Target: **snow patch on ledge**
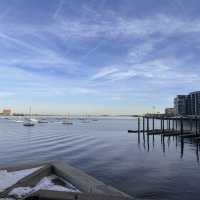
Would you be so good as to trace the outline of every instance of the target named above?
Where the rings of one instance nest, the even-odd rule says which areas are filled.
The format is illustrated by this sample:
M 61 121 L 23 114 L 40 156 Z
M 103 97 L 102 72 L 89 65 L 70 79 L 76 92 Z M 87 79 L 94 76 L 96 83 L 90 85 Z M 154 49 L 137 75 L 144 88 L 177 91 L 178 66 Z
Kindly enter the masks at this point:
M 9 172 L 6 170 L 0 170 L 0 192 L 4 191 L 4 190 L 13 185 L 17 183 L 18 181 L 34 172 L 41 168 L 42 167 L 38 167 L 36 168 L 26 169 L 24 170 Z
M 10 198 L 0 198 L 0 200 L 14 200 L 16 199 Z
M 31 194 L 40 190 L 49 190 L 53 191 L 68 192 L 80 192 L 79 190 L 74 187 L 67 188 L 69 187 L 66 186 L 56 185 L 52 180 L 57 176 L 52 175 L 52 176 L 45 177 L 34 187 L 33 188 L 29 187 L 22 187 L 14 188 L 9 194 L 9 196 L 13 196 L 19 198 L 21 198 Z M 70 184 L 69 182 L 68 184 Z

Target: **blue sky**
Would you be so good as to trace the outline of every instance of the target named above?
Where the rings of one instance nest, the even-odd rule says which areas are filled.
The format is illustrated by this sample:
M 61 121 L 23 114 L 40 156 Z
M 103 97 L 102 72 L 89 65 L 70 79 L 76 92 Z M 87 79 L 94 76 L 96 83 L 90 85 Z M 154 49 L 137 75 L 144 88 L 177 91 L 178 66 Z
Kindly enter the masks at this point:
M 44 113 L 83 113 L 99 114 L 103 113 L 120 114 L 144 113 L 146 111 L 152 111 L 152 107 L 156 105 L 156 111 L 162 111 L 166 107 L 173 105 L 173 97 L 177 94 L 183 94 L 195 90 L 199 90 L 200 61 L 199 57 L 200 53 L 200 1 L 189 0 L 102 0 L 0 0 L 0 108 L 11 107 L 17 112 L 26 112 L 31 104 L 33 112 Z

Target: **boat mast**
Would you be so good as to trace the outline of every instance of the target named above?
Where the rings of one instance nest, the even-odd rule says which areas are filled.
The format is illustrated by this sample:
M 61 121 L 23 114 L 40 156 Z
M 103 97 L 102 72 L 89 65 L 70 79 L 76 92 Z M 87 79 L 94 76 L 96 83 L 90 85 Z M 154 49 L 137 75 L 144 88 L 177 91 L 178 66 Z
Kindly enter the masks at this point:
M 31 119 L 31 105 L 29 108 L 29 116 Z

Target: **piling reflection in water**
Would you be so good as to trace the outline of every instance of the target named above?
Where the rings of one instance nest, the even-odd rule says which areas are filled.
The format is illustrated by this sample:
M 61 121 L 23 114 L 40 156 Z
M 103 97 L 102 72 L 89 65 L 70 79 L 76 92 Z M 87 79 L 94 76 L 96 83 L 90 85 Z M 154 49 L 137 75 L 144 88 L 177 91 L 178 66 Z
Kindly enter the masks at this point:
M 184 119 L 180 119 L 180 121 L 176 120 L 176 119 L 164 121 L 163 120 L 159 121 L 153 118 L 152 119 L 152 126 L 149 125 L 151 124 L 149 119 L 142 118 L 142 127 L 143 131 L 141 133 L 140 128 L 141 130 L 140 124 L 140 120 L 138 120 L 138 131 L 137 135 L 138 141 L 138 146 L 140 149 L 142 148 L 148 152 L 149 152 L 155 149 L 156 151 L 159 149 L 156 149 L 156 145 L 158 145 L 158 138 L 160 138 L 160 143 L 162 152 L 165 157 L 166 153 L 166 146 L 168 150 L 172 146 L 174 146 L 177 150 L 179 147 L 180 153 L 180 158 L 183 159 L 184 157 L 184 149 L 185 143 L 189 143 L 191 145 L 196 148 L 195 149 L 194 153 L 196 156 L 196 160 L 198 164 L 199 162 L 199 152 L 200 150 L 199 143 L 195 142 L 192 138 L 188 137 L 188 138 L 181 137 L 179 136 L 184 134 L 184 130 L 193 131 L 195 131 L 195 133 L 198 137 L 200 130 L 200 126 L 199 119 L 198 121 L 195 117 L 195 121 L 191 120 L 187 124 L 187 120 L 185 123 Z M 166 130 L 171 130 L 175 132 L 179 130 L 180 130 L 180 135 L 176 134 L 172 134 L 171 136 L 166 136 L 162 133 L 165 132 L 166 134 Z M 160 125 L 160 133 L 159 135 L 156 131 L 155 134 L 151 133 L 151 131 L 159 130 L 158 129 Z
M 157 135 L 153 134 L 148 134 L 147 132 L 143 131 L 142 133 L 140 132 L 137 133 L 138 142 L 138 146 L 140 149 L 142 148 L 148 152 L 155 149 L 156 151 L 159 149 L 156 149 L 156 145 L 158 145 L 158 139 L 160 136 L 160 143 L 162 151 L 164 156 L 166 155 L 166 146 L 169 150 L 171 148 L 169 147 L 174 145 L 175 149 L 180 148 L 180 158 L 183 159 L 184 157 L 184 149 L 185 143 L 188 143 L 194 146 L 196 150 L 195 149 L 194 153 L 196 156 L 196 160 L 198 164 L 199 162 L 199 154 L 200 148 L 199 146 L 200 144 L 195 142 L 192 138 L 182 138 L 177 135 L 167 136 L 167 137 L 162 134 Z M 177 129 L 178 125 L 178 122 L 177 124 L 175 120 L 173 123 L 172 121 L 172 128 Z M 181 123 L 180 121 L 180 128 L 183 129 L 184 123 Z M 162 126 L 163 127 L 167 124 L 162 123 L 161 127 Z M 192 130 L 192 124 L 190 123 L 189 125 Z M 170 125 L 168 124 L 167 127 L 170 128 Z M 185 125 L 186 127 L 188 126 L 186 125 Z M 167 122 L 166 123 L 170 123 L 168 122 Z M 142 138 L 142 142 L 141 141 Z M 142 143 L 142 147 L 141 144 Z

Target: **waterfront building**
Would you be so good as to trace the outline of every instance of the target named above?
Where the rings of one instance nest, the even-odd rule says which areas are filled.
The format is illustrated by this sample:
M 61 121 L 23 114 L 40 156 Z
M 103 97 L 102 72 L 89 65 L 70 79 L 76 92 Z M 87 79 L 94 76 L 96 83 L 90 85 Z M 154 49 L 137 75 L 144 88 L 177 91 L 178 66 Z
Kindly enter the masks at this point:
M 187 95 L 178 95 L 174 100 L 174 106 L 176 114 L 177 115 L 200 115 L 200 91 L 195 91 L 197 92 L 192 92 Z
M 186 109 L 187 111 L 186 105 L 187 105 L 186 103 L 187 95 L 177 95 L 177 96 L 174 100 L 174 106 L 176 115 L 186 115 Z
M 2 114 L 6 116 L 12 115 L 10 114 L 12 113 L 11 109 L 3 109 L 3 113 Z
M 187 112 L 189 115 L 200 115 L 200 91 L 196 91 L 198 92 L 193 92 L 188 95 L 187 102 L 188 102 L 187 109 L 188 109 Z
M 165 115 L 171 117 L 171 116 L 175 116 L 176 114 L 176 112 L 175 108 L 166 108 L 165 111 Z

